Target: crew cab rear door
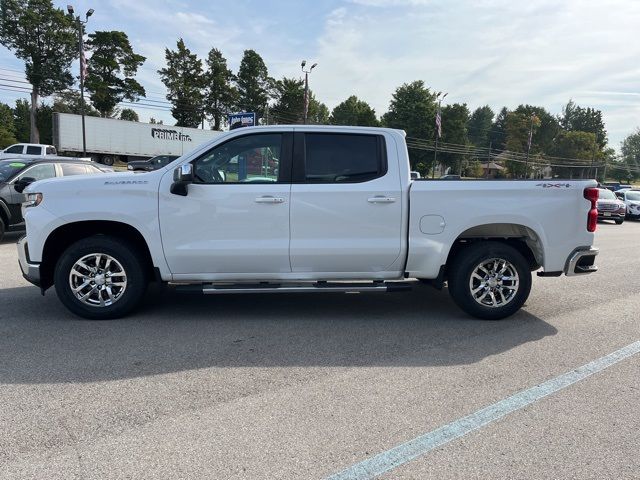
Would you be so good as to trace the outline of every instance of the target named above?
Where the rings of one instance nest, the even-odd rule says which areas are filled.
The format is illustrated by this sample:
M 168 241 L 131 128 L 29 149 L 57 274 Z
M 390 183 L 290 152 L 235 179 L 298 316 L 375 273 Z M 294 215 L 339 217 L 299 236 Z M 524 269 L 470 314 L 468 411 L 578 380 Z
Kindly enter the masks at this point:
M 376 272 L 401 271 L 400 258 L 402 243 L 402 202 L 400 174 L 394 149 L 389 155 L 384 134 L 368 133 L 331 132 L 299 129 L 295 133 L 293 182 L 291 192 L 291 236 L 290 253 L 292 272 L 297 273 L 325 273 L 329 277 L 367 277 Z

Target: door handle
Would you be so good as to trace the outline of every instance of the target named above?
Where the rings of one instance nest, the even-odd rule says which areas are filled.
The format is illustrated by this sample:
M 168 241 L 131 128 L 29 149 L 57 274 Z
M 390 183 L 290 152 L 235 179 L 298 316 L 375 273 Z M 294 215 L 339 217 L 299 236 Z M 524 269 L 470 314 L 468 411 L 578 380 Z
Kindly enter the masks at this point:
M 375 197 L 371 197 L 366 200 L 370 203 L 392 203 L 396 201 L 397 200 L 393 197 L 383 196 L 373 196 Z
M 255 200 L 256 203 L 273 204 L 279 204 L 284 203 L 285 199 L 281 197 L 265 196 L 261 196 L 263 197 L 257 197 Z

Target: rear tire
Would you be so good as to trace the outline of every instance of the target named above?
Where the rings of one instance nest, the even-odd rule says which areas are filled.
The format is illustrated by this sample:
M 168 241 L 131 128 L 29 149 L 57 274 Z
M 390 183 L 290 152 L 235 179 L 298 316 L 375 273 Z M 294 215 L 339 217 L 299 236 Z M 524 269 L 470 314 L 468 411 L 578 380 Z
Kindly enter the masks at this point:
M 96 235 L 78 241 L 67 248 L 56 264 L 54 275 L 54 281 L 56 292 L 61 302 L 73 313 L 86 319 L 101 320 L 120 318 L 128 314 L 136 308 L 144 296 L 148 283 L 142 263 L 139 259 L 139 252 L 120 239 L 103 235 Z
M 449 269 L 448 280 L 449 291 L 455 303 L 465 312 L 477 318 L 485 320 L 499 320 L 512 315 L 520 309 L 529 296 L 532 280 L 528 261 L 518 250 L 504 243 L 493 241 L 482 241 L 463 248 L 454 259 Z
M 1 216 L 0 218 L 0 241 L 2 241 L 4 237 L 6 230 L 6 228 L 4 220 Z

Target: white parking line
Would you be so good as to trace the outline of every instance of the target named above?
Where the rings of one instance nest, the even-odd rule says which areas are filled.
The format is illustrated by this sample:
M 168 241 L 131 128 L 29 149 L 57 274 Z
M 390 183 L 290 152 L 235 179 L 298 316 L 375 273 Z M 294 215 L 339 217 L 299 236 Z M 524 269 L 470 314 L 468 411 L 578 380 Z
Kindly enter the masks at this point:
M 623 348 L 580 367 L 529 389 L 520 392 L 476 412 L 416 438 L 354 465 L 328 478 L 328 480 L 342 480 L 369 479 L 374 478 L 415 459 L 424 454 L 455 439 L 463 436 L 488 424 L 586 378 L 640 352 L 640 340 Z

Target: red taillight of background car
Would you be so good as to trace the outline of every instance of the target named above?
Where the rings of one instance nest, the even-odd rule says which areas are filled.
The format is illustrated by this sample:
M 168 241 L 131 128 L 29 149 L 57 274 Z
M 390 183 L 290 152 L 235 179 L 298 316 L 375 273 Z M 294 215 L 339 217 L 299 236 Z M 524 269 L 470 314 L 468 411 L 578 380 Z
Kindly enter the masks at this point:
M 587 230 L 590 232 L 595 232 L 597 227 L 598 212 L 597 207 L 597 203 L 599 196 L 599 192 L 598 188 L 592 187 L 584 189 L 584 198 L 591 202 L 591 207 L 588 213 L 587 222 Z

